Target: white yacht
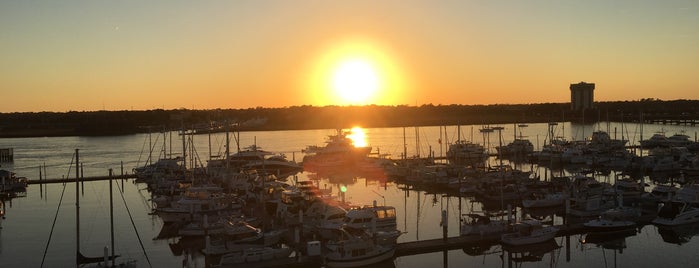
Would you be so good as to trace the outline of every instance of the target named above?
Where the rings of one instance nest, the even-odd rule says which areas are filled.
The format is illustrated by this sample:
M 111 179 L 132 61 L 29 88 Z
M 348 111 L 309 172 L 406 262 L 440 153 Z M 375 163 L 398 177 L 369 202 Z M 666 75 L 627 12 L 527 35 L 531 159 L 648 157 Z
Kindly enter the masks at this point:
M 464 214 L 461 220 L 460 233 L 461 236 L 476 235 L 486 235 L 501 234 L 509 231 L 511 226 L 509 220 L 494 220 L 487 216 L 478 214 L 474 214 Z
M 365 230 L 348 227 L 337 229 L 341 232 L 340 239 L 328 241 L 326 245 L 327 252 L 324 258 L 327 267 L 359 267 L 378 263 L 390 260 L 394 257 L 395 251 L 395 246 L 391 245 L 384 245 L 376 243 L 372 237 Z
M 531 219 L 519 222 L 514 227 L 515 232 L 503 234 L 501 237 L 501 242 L 506 245 L 514 246 L 540 243 L 554 238 L 559 229 L 559 228 L 552 226 L 543 227 L 540 221 Z

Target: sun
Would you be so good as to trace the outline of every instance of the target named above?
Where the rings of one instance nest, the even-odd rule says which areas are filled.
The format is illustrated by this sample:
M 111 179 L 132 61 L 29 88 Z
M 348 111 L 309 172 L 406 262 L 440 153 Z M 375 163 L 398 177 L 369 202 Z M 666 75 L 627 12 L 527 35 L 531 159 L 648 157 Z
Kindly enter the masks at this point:
M 393 50 L 376 40 L 359 36 L 351 36 L 333 39 L 318 44 L 318 48 L 312 50 L 317 52 L 299 72 L 303 75 L 298 76 L 298 88 L 302 97 L 307 99 L 313 105 L 392 105 L 409 103 L 413 98 L 416 86 L 411 77 L 416 77 L 407 74 L 403 67 L 408 65 L 398 56 L 387 52 Z
M 332 78 L 332 87 L 340 98 L 345 102 L 352 104 L 367 104 L 371 101 L 373 96 L 379 88 L 379 76 L 377 72 L 370 62 L 364 59 L 351 58 L 341 61 L 334 70 Z

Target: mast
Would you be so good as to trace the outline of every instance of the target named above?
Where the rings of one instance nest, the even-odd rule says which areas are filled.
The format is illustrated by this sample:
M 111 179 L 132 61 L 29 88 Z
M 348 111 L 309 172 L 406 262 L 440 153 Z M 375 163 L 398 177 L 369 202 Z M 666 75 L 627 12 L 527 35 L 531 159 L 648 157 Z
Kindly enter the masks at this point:
M 184 125 L 184 123 L 182 123 L 182 147 L 183 161 L 184 167 L 186 170 L 187 166 L 187 162 L 186 143 L 186 131 Z
M 230 150 L 230 135 L 229 137 L 230 130 L 230 126 L 227 121 L 226 126 L 226 136 L 225 134 L 226 139 L 225 158 L 226 163 L 225 167 L 228 168 L 229 166 L 230 158 L 229 160 Z
M 112 267 L 116 267 L 115 264 L 115 256 L 114 235 L 114 223 L 113 202 L 113 183 L 112 170 L 110 167 L 109 172 L 109 188 L 110 194 L 109 192 L 110 200 L 110 224 L 111 246 L 111 253 Z
M 404 150 L 403 155 L 403 159 L 407 159 L 407 150 L 406 133 L 406 129 L 407 128 L 403 127 L 403 142 L 404 144 L 403 148 Z
M 76 267 L 79 267 L 80 263 L 79 259 L 80 253 L 80 232 L 79 201 L 79 149 L 75 149 L 76 167 L 76 176 L 75 180 L 76 190 L 76 201 L 75 206 L 76 204 Z

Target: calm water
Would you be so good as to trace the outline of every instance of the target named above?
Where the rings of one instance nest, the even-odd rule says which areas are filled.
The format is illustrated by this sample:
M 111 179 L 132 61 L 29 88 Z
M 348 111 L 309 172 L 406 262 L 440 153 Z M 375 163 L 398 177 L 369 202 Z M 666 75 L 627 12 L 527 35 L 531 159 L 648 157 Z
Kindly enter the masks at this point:
M 699 227 L 678 230 L 684 241 L 680 243 L 665 242 L 655 226 L 645 225 L 637 234 L 600 245 L 592 243 L 583 244 L 579 242 L 584 236 L 559 237 L 553 247 L 538 249 L 541 259 L 527 262 L 515 262 L 520 253 L 503 252 L 499 245 L 482 250 L 485 254 L 467 254 L 463 249 L 396 258 L 391 266 L 406 267 L 449 266 L 453 267 L 476 266 L 501 267 L 522 266 L 531 267 L 554 266 L 560 267 L 621 266 L 629 267 L 688 266 L 699 263 L 699 238 L 693 238 L 699 231 Z M 6 217 L 0 230 L 0 267 L 39 267 L 44 259 L 44 267 L 73 267 L 75 262 L 75 184 L 30 185 L 25 196 L 5 201 Z M 15 152 L 15 162 L 1 167 L 32 179 L 39 179 L 39 166 L 44 165 L 49 178 L 74 177 L 75 171 L 69 169 L 75 149 L 80 149 L 80 156 L 85 176 L 106 175 L 111 167 L 116 175 L 121 172 L 122 163 L 126 173 L 145 162 L 149 146 L 181 152 L 182 142 L 176 133 L 172 135 L 149 135 L 145 134 L 111 137 L 76 137 L 0 139 L 0 148 L 13 147 Z M 437 238 L 441 238 L 440 216 L 443 209 L 448 211 L 448 236 L 458 236 L 459 214 L 481 209 L 481 205 L 466 198 L 451 197 L 437 193 L 412 190 L 406 191 L 402 185 L 369 178 L 355 178 L 349 175 L 321 179 L 321 187 L 347 185 L 347 200 L 356 204 L 370 204 L 374 201 L 397 207 L 400 229 L 406 233 L 399 238 L 399 242 Z M 176 256 L 169 247 L 179 239 L 155 239 L 161 230 L 162 223 L 158 217 L 150 215 L 150 195 L 143 184 L 115 182 L 114 201 L 115 212 L 116 252 L 124 257 L 138 260 L 139 267 L 148 267 L 148 260 L 156 267 L 180 267 L 186 255 Z M 365 129 L 367 144 L 398 159 L 405 149 L 410 156 L 418 154 L 425 156 L 431 151 L 438 156 L 445 153 L 447 149 L 439 145 L 440 133 L 444 144 L 456 140 L 457 128 L 451 125 L 445 129 L 437 127 Z M 81 251 L 87 256 L 102 256 L 103 247 L 109 245 L 109 181 L 85 182 L 80 196 L 81 234 Z M 301 150 L 309 145 L 323 145 L 326 136 L 334 134 L 334 130 L 310 130 L 304 131 L 249 132 L 241 133 L 241 145 L 246 146 L 256 143 L 266 150 L 286 153 L 288 158 L 302 159 Z M 555 134 L 569 139 L 587 137 L 596 129 L 608 130 L 613 137 L 624 137 L 637 144 L 641 137 L 640 126 L 631 124 L 580 125 L 560 124 Z M 204 163 L 209 155 L 218 155 L 224 152 L 225 134 L 194 136 L 193 141 L 198 155 Z M 644 125 L 643 138 L 648 138 L 655 132 L 663 130 L 669 135 L 684 132 L 694 138 L 699 128 L 694 127 Z M 494 146 L 498 144 L 497 133 L 484 138 L 477 130 L 482 126 L 461 126 L 461 138 Z M 546 138 L 547 124 L 531 124 L 521 132 L 539 148 Z M 504 143 L 513 140 L 512 125 L 502 125 L 506 128 L 502 133 Z M 205 267 L 205 260 L 195 252 L 194 259 L 199 267 Z M 56 214 L 55 226 L 50 243 L 47 245 Z M 139 235 L 148 257 L 147 261 L 139 242 Z M 306 180 L 310 174 L 298 175 L 298 180 Z M 544 168 L 533 167 L 535 172 L 546 173 Z M 555 217 L 554 222 L 561 223 L 560 217 Z M 124 188 L 123 196 L 116 190 Z M 528 171 L 531 166 L 520 167 Z

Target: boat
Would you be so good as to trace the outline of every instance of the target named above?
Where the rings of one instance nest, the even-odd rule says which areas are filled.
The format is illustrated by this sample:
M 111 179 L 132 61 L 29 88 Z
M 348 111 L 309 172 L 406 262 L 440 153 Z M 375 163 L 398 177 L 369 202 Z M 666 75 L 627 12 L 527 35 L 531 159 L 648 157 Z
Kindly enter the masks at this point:
M 175 222 L 184 223 L 194 221 L 203 221 L 203 215 L 208 215 L 210 221 L 215 222 L 222 218 L 233 215 L 241 215 L 242 206 L 234 195 L 223 193 L 223 188 L 216 186 L 192 186 L 187 189 L 177 201 L 173 202 L 170 207 L 156 208 L 154 212 L 166 223 Z
M 80 177 L 76 169 L 75 187 L 76 189 L 76 199 L 75 204 L 76 208 L 75 212 L 76 218 L 76 266 L 79 267 L 86 264 L 93 264 L 97 267 L 116 267 L 116 258 L 120 256 L 114 254 L 114 232 L 113 215 L 112 188 L 111 169 L 110 172 L 110 181 L 109 179 L 110 186 L 110 212 L 111 216 L 110 225 L 112 252 L 111 256 L 107 251 L 107 247 L 104 247 L 104 257 L 87 257 L 82 254 L 80 244 L 80 184 L 81 186 Z M 119 263 L 119 267 L 134 268 L 136 267 L 136 260 L 132 259 L 128 259 Z M 76 149 L 75 156 L 76 167 L 80 167 L 78 149 Z M 42 264 L 43 266 L 43 259 Z
M 384 245 L 374 242 L 373 236 L 363 230 L 345 226 L 337 230 L 341 233 L 338 240 L 331 240 L 326 243 L 327 252 L 324 259 L 327 267 L 335 268 L 336 267 L 359 267 L 379 263 L 393 259 L 395 252 L 395 245 Z
M 625 198 L 640 197 L 643 192 L 643 185 L 640 184 L 640 182 L 630 178 L 623 178 L 617 180 L 612 187 L 612 188 L 607 190 L 608 193 L 621 194 Z
M 460 230 L 460 236 L 477 235 L 482 235 L 480 236 L 488 235 L 501 234 L 509 231 L 511 226 L 509 220 L 492 220 L 489 216 L 471 213 L 462 215 Z
M 682 169 L 682 173 L 690 177 L 699 177 L 699 156 L 696 156 L 692 158 L 692 159 L 687 162 L 689 162 L 687 166 L 686 166 Z
M 504 156 L 525 156 L 533 153 L 534 147 L 532 143 L 527 139 L 517 138 L 508 144 L 503 146 L 496 146 L 496 149 L 499 155 Z
M 622 140 L 616 139 L 612 139 L 608 133 L 604 131 L 593 131 L 588 148 L 594 151 L 601 152 L 611 152 L 625 149 L 625 146 L 628 140 L 620 139 Z
M 383 240 L 389 243 L 392 241 L 395 243 L 395 239 L 402 233 L 397 230 L 396 214 L 395 207 L 391 206 L 378 206 L 374 200 L 374 204 L 369 206 L 351 207 L 343 214 L 344 209 L 340 212 L 336 207 L 329 212 L 336 211 L 332 219 L 326 220 L 317 225 L 317 229 L 321 236 L 327 239 L 332 239 L 338 234 L 335 230 L 339 229 L 345 226 L 350 228 L 361 229 L 373 234 L 381 233 Z M 336 218 L 341 215 L 345 215 L 340 221 Z
M 207 236 L 203 252 L 207 255 L 220 255 L 238 251 L 245 248 L 258 247 L 268 247 L 279 243 L 286 230 L 275 230 L 264 232 L 260 229 L 252 226 L 243 220 L 228 220 L 224 226 L 224 229 L 221 235 L 212 238 Z
M 452 163 L 460 165 L 473 165 L 481 163 L 487 159 L 488 155 L 485 150 L 483 146 L 463 140 L 458 140 L 454 143 L 449 145 L 448 150 L 446 154 L 447 159 Z
M 598 218 L 586 222 L 582 225 L 595 232 L 615 231 L 632 228 L 635 228 L 636 224 L 636 220 L 640 215 L 640 209 L 629 207 L 619 207 L 607 210 L 601 214 Z
M 699 222 L 699 208 L 693 207 L 689 203 L 683 202 L 668 202 L 660 205 L 660 208 L 658 212 L 658 216 L 651 222 L 657 225 L 674 226 Z
M 288 160 L 284 154 L 278 154 L 264 150 L 255 144 L 254 144 L 235 153 L 231 154 L 225 159 L 216 159 L 208 161 L 207 168 L 210 170 L 217 171 L 229 168 L 236 170 L 252 170 L 265 171 L 272 174 L 285 175 L 294 174 L 303 170 L 301 165 L 293 161 Z
M 640 141 L 640 145 L 644 148 L 652 148 L 665 146 L 668 144 L 667 139 L 669 139 L 665 136 L 664 132 L 659 132 L 657 133 L 656 133 L 648 139 Z
M 662 184 L 658 184 L 648 193 L 643 194 L 643 197 L 649 199 L 654 200 L 657 202 L 666 202 L 671 201 L 673 197 L 679 189 L 679 188 L 673 185 Z
M 336 135 L 329 135 L 325 147 L 315 146 L 309 146 L 302 151 L 306 154 L 303 159 L 303 164 L 304 170 L 315 171 L 329 169 L 342 169 L 354 167 L 356 163 L 365 159 L 370 153 L 372 148 L 367 146 L 356 146 L 351 138 L 348 137 L 349 132 L 338 129 Z
M 543 227 L 541 222 L 539 220 L 532 219 L 528 220 L 525 220 L 515 224 L 513 228 L 516 232 L 503 234 L 501 236 L 501 242 L 506 245 L 513 246 L 541 243 L 554 238 L 559 229 L 559 228 L 552 226 Z
M 346 212 L 344 223 L 348 226 L 355 228 L 360 228 L 365 230 L 369 230 L 373 228 L 377 231 L 393 231 L 397 229 L 396 216 L 396 209 L 392 206 L 378 206 L 374 200 L 374 205 L 351 208 Z M 372 222 L 375 222 L 375 227 L 372 227 Z
M 522 199 L 522 206 L 525 208 L 536 208 L 549 207 L 562 206 L 567 198 L 567 195 L 560 193 L 548 193 L 544 194 L 536 193 L 532 193 L 526 198 Z
M 17 177 L 15 173 L 7 170 L 2 169 L 4 170 L 0 170 L 0 194 L 4 193 L 17 192 L 25 192 L 27 185 L 27 177 Z
M 159 159 L 154 163 L 132 169 L 134 173 L 139 180 L 143 180 L 148 181 L 155 177 L 180 173 L 182 173 L 185 171 L 184 164 L 184 157 L 176 157 L 172 158 L 167 158 Z
M 685 147 L 691 144 L 692 142 L 689 136 L 683 133 L 677 133 L 667 138 L 666 142 L 669 147 Z
M 684 202 L 689 203 L 693 205 L 699 205 L 699 183 L 687 183 L 681 187 L 676 191 L 673 199 L 671 200 L 678 202 Z

